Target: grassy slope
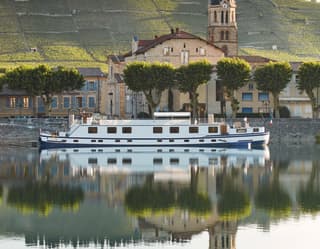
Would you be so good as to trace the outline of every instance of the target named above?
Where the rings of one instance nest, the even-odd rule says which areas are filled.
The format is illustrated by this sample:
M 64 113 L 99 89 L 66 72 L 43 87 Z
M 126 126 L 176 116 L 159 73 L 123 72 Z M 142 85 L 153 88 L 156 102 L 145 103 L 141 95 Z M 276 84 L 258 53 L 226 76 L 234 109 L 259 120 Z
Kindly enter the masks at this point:
M 0 67 L 8 67 L 25 63 L 29 64 L 46 63 L 51 65 L 82 66 L 99 66 L 106 70 L 105 62 L 108 55 L 129 49 L 131 39 L 134 34 L 143 39 L 149 39 L 158 34 L 168 33 L 171 27 L 177 27 L 203 37 L 206 37 L 207 21 L 207 0 L 119 0 L 115 1 L 107 0 L 34 0 L 24 1 L 0 0 Z M 320 24 L 320 4 L 298 0 L 238 0 L 238 19 L 240 54 L 255 54 L 288 60 L 298 60 L 319 58 L 320 42 L 320 34 L 317 28 Z M 275 44 L 278 51 L 269 52 Z M 29 52 L 32 47 L 37 47 L 37 52 Z

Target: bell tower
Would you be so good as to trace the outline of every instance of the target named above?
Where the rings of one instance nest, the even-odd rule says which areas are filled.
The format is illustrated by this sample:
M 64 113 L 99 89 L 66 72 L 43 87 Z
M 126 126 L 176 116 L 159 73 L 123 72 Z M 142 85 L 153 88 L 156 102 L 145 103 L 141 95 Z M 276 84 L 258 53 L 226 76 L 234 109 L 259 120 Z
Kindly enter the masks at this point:
M 226 56 L 236 56 L 238 53 L 238 33 L 236 17 L 236 0 L 209 0 L 208 7 L 208 41 L 209 41 L 224 51 Z

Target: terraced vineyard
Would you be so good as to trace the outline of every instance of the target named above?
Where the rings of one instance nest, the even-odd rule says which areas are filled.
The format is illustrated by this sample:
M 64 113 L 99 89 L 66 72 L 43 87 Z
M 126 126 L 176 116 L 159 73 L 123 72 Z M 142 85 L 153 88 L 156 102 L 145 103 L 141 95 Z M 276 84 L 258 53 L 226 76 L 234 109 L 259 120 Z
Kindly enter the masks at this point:
M 149 39 L 156 35 L 168 33 L 171 28 L 177 27 L 205 38 L 207 27 L 207 0 L 68 0 L 0 0 L 0 67 L 10 67 L 21 64 L 28 64 L 47 63 L 51 65 L 82 66 L 99 66 L 106 70 L 105 62 L 109 54 L 127 51 L 130 47 L 132 36 L 136 35 L 142 39 Z M 320 5 L 319 0 L 238 0 L 238 21 L 240 54 L 258 54 L 274 58 L 292 60 L 319 59 L 320 49 Z

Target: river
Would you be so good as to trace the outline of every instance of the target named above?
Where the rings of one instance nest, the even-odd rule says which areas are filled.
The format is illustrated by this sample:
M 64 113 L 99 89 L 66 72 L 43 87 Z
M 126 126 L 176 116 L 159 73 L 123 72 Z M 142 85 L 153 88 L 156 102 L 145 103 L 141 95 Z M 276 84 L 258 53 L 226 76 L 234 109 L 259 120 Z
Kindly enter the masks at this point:
M 227 248 L 233 249 L 276 248 L 316 248 L 320 243 L 318 233 L 320 226 L 320 146 L 312 145 L 296 145 L 276 144 L 261 150 L 243 150 L 217 149 L 190 151 L 183 151 L 168 148 L 147 152 L 142 149 L 126 148 L 110 150 L 105 148 L 38 151 L 36 148 L 8 147 L 2 146 L 0 153 L 0 248 L 7 248 Z

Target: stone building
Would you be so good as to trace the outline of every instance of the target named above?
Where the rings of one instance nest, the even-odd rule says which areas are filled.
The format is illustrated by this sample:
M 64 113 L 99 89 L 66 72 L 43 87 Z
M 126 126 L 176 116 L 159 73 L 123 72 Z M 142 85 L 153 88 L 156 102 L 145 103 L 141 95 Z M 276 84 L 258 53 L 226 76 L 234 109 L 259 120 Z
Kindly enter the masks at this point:
M 140 112 L 147 112 L 147 106 L 143 96 L 139 93 L 133 93 L 127 89 L 121 76 L 124 68 L 128 63 L 135 61 L 160 62 L 167 62 L 176 67 L 204 59 L 208 60 L 212 65 L 216 65 L 219 60 L 225 56 L 222 50 L 208 41 L 202 38 L 176 28 L 171 30 L 170 34 L 165 34 L 160 36 L 156 36 L 150 40 L 140 40 L 136 37 L 133 38 L 131 51 L 123 55 L 110 55 L 108 61 L 109 69 L 108 82 L 110 101 L 108 102 L 110 110 L 109 114 L 113 114 L 122 118 L 130 116 L 135 116 Z M 205 113 L 212 113 L 217 112 L 211 107 L 219 106 L 215 98 L 210 97 L 216 95 L 215 82 L 211 81 L 208 85 L 204 85 L 199 87 L 200 116 L 204 116 Z M 163 94 L 159 108 L 164 111 L 169 110 L 177 111 L 188 107 L 189 99 L 187 95 L 181 93 L 176 90 L 172 90 L 172 95 L 167 91 Z M 172 106 L 169 106 L 168 98 L 172 98 Z

